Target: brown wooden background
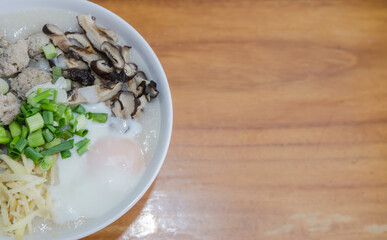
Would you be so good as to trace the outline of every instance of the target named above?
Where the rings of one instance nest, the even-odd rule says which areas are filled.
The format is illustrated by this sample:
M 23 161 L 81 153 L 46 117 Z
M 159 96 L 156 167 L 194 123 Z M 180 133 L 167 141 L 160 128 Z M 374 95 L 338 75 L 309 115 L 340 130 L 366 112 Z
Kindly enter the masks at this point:
M 113 224 L 86 239 L 277 239 L 285 240 L 318 239 L 354 240 L 359 239 L 387 239 L 387 1 L 296 1 L 239 1 L 235 0 L 211 1 L 137 1 L 97 0 L 95 2 L 116 13 L 136 28 L 155 50 L 165 70 L 170 83 L 174 105 L 174 129 L 169 153 L 158 177 L 152 187 L 135 207 Z

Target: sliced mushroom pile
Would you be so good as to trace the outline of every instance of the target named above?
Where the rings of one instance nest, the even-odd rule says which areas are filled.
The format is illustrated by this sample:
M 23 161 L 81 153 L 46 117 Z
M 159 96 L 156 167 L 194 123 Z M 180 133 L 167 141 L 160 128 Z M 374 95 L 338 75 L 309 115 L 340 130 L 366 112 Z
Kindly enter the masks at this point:
M 56 26 L 51 24 L 46 24 L 43 28 L 43 32 L 48 35 L 53 43 L 58 48 L 58 56 L 50 61 L 51 66 L 62 64 L 64 76 L 73 81 L 72 88 L 68 93 L 70 104 L 87 103 L 104 102 L 110 106 L 114 115 L 119 118 L 127 119 L 137 117 L 147 103 L 158 96 L 157 84 L 153 81 L 148 80 L 144 72 L 138 70 L 138 66 L 134 63 L 130 62 L 130 55 L 131 47 L 127 46 L 121 46 L 117 44 L 118 39 L 116 35 L 112 30 L 103 28 L 96 25 L 94 17 L 87 15 L 81 15 L 76 18 L 83 32 L 64 32 Z M 91 93 L 96 95 L 96 97 L 91 97 L 87 95 Z

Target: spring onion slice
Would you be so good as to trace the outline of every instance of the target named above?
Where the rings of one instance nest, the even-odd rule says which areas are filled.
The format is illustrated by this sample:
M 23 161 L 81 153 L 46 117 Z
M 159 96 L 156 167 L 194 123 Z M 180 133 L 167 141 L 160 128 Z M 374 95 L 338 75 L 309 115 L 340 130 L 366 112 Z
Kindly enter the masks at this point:
M 76 132 L 74 133 L 79 136 L 84 137 L 88 134 L 88 130 L 86 129 L 82 129 Z
M 15 136 L 9 144 L 10 149 L 11 148 L 15 148 L 15 147 L 17 143 L 20 139 L 19 135 L 18 137 L 17 135 L 16 138 Z
M 19 152 L 21 153 L 28 144 L 28 141 L 26 139 L 22 138 L 17 142 L 17 143 L 14 148 Z
M 8 92 L 9 90 L 9 86 L 8 84 L 4 79 L 0 78 L 0 94 L 4 94 Z
M 8 126 L 11 133 L 12 137 L 20 136 L 21 134 L 21 128 L 19 124 L 15 121 L 12 122 L 8 125 L 10 126 Z
M 50 69 L 52 70 L 53 80 L 54 84 L 58 79 L 58 78 L 62 77 L 62 68 L 55 66 L 54 66 Z
M 36 131 L 31 133 L 30 134 L 27 139 L 28 139 L 29 145 L 32 147 L 36 147 L 41 146 L 45 144 L 45 141 L 42 132 L 42 130 L 40 129 Z
M 36 113 L 36 114 L 31 116 L 27 118 L 26 119 L 26 123 L 31 133 L 44 127 L 44 123 L 43 119 L 40 113 Z
M 57 51 L 55 47 L 52 43 L 51 43 L 47 45 L 42 48 L 43 51 L 47 60 L 49 60 L 57 56 Z
M 56 112 L 58 109 L 58 105 L 54 103 L 48 103 L 46 104 L 41 104 L 40 108 L 41 107 L 44 111 L 45 110 L 53 112 Z
M 28 128 L 24 125 L 22 126 L 21 137 L 22 139 L 26 139 L 28 134 Z
M 84 139 L 76 143 L 75 146 L 79 148 L 83 147 L 84 145 L 89 143 L 90 141 L 90 139 L 86 138 L 84 138 Z
M 63 133 L 61 137 L 65 140 L 69 139 L 69 138 L 73 137 L 74 134 L 73 134 L 71 130 L 67 129 L 63 131 Z
M 78 105 L 74 108 L 74 112 L 75 112 L 79 114 L 85 114 L 86 112 L 85 108 L 80 104 Z
M 49 149 L 60 144 L 61 144 L 61 140 L 58 138 L 53 139 L 51 142 L 46 143 L 44 146 L 45 149 Z
M 16 160 L 20 158 L 20 154 L 17 150 L 12 148 L 8 148 L 8 156 L 10 157 L 14 160 Z
M 52 125 L 53 123 L 53 112 L 51 111 L 44 111 L 42 112 L 44 123 L 47 124 Z
M 72 154 L 71 153 L 69 150 L 64 150 L 66 151 L 62 151 L 61 154 L 61 158 L 64 159 L 71 157 Z
M 24 153 L 26 156 L 26 157 L 31 159 L 34 163 L 38 163 L 43 157 L 43 155 L 41 154 L 33 148 L 30 146 L 25 149 Z
M 0 139 L 0 144 L 8 144 L 11 140 L 12 139 L 6 136 L 1 136 Z
M 91 118 L 92 120 L 97 122 L 104 123 L 107 121 L 108 115 L 107 113 L 91 113 Z
M 73 148 L 74 146 L 74 140 L 69 140 L 60 144 L 49 149 L 44 151 L 44 152 L 41 154 L 45 156 L 60 152 L 67 150 L 69 150 Z
M 48 129 L 44 129 L 42 132 L 43 136 L 47 143 L 48 142 L 49 142 L 53 140 L 54 138 L 54 134 Z
M 49 156 L 44 156 L 42 162 L 41 161 L 40 166 L 41 170 L 46 171 L 50 169 L 55 160 L 55 157 L 51 155 Z
M 0 137 L 4 137 L 8 135 L 7 134 L 6 131 L 4 127 L 0 126 Z
M 89 143 L 87 143 L 85 144 L 81 147 L 77 149 L 77 154 L 78 152 L 79 156 L 81 156 L 88 151 L 88 149 Z

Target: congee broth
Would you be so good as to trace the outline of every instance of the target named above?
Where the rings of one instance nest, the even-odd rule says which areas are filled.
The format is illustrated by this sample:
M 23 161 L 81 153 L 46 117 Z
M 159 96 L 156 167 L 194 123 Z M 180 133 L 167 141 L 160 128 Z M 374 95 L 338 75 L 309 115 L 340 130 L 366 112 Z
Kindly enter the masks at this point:
M 130 46 L 130 39 L 121 39 L 118 33 L 99 23 L 97 19 L 87 14 L 57 9 L 33 9 L 26 11 L 22 11 L 0 15 L 0 150 L 0 235 L 21 238 L 26 235 L 55 234 L 80 227 L 86 222 L 102 216 L 123 200 L 137 184 L 154 152 L 158 140 L 160 127 L 160 104 L 158 98 L 157 79 L 153 79 L 148 67 L 136 50 Z

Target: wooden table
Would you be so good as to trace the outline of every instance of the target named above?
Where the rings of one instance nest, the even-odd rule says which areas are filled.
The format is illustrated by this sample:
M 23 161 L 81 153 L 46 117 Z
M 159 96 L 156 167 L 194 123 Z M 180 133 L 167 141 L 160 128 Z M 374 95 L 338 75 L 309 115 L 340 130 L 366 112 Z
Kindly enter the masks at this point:
M 171 88 L 174 105 L 174 126 L 171 144 L 166 160 L 156 181 L 135 207 L 113 224 L 86 239 L 285 239 L 293 240 L 310 239 L 334 240 L 387 239 L 387 1 L 284 1 L 195 1 L 137 1 L 97 0 L 95 2 L 116 13 L 136 28 L 155 50 L 166 72 Z

